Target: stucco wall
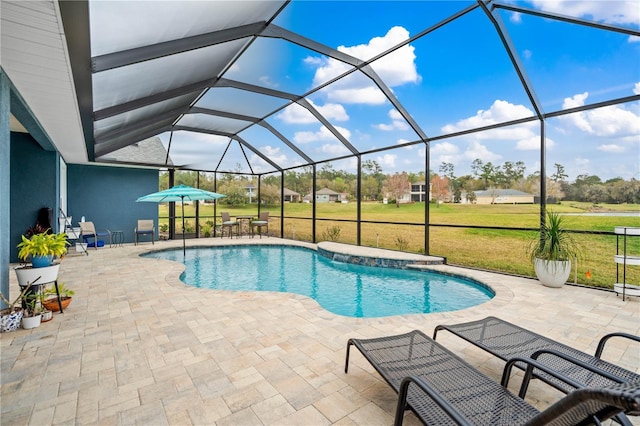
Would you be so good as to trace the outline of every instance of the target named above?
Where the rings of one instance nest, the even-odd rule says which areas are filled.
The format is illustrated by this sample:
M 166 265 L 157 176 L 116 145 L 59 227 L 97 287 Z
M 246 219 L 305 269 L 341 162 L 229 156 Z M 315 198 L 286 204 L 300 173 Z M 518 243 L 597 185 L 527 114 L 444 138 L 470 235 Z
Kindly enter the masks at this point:
M 158 215 L 158 205 L 154 203 L 137 203 L 136 199 L 141 196 L 158 191 L 158 174 L 157 170 L 132 168 L 69 164 L 67 170 L 68 206 L 68 215 L 73 216 L 73 224 L 77 225 L 83 215 L 87 221 L 92 221 L 98 231 L 108 229 L 112 231 L 119 230 L 124 232 L 125 242 L 134 242 L 133 231 L 137 224 L 137 219 L 153 219 L 157 233 Z
M 59 164 L 58 154 L 56 152 L 43 150 L 30 135 L 22 133 L 11 133 L 10 140 L 10 149 L 11 155 L 10 170 L 10 262 L 18 262 L 16 245 L 21 241 L 21 235 L 30 227 L 35 225 L 39 210 L 44 207 L 51 208 L 54 214 L 54 219 L 52 225 L 55 231 L 56 222 L 55 217 L 58 208 L 57 171 Z

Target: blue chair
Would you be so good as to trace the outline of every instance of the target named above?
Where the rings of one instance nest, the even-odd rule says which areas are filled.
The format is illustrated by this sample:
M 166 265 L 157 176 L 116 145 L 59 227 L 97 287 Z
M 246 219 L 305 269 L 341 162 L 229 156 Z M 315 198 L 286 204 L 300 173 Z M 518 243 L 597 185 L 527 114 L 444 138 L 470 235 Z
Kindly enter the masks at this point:
M 81 230 L 81 236 L 83 243 L 87 243 L 87 247 L 93 247 L 97 250 L 98 247 L 103 247 L 105 244 L 105 239 L 108 238 L 110 244 L 111 240 L 110 231 L 97 231 L 93 222 L 88 221 L 86 222 L 79 222 Z M 93 238 L 93 242 L 88 241 Z

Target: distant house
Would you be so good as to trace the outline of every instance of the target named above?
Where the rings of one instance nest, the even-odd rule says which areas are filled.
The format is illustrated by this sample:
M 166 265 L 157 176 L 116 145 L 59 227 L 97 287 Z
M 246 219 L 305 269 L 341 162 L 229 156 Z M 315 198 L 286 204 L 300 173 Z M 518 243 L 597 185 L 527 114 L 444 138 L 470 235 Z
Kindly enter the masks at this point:
M 411 183 L 410 196 L 410 200 L 413 202 L 425 202 L 427 198 L 427 186 L 425 181 Z M 429 184 L 428 190 L 428 201 L 431 201 L 432 197 L 431 194 L 431 184 Z
M 326 187 L 322 189 L 317 191 L 316 192 L 316 202 L 319 203 L 337 202 L 340 201 L 340 194 Z
M 301 195 L 298 193 L 289 189 L 285 188 L 284 189 L 284 196 L 281 197 L 284 203 L 285 202 L 300 202 L 301 200 Z M 280 192 L 279 190 L 279 195 L 281 195 Z
M 520 191 L 511 189 L 488 189 L 490 190 L 476 191 L 474 193 L 476 197 L 475 204 L 534 204 L 534 195 Z M 462 194 L 461 201 L 463 203 L 467 203 L 466 198 L 467 200 L 466 194 Z

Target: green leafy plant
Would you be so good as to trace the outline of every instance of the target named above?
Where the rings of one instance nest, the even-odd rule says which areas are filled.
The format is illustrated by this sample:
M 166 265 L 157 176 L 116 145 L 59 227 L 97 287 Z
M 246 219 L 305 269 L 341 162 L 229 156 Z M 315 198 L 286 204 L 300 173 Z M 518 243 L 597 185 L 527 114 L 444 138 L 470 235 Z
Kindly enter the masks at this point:
M 58 291 L 61 298 L 67 298 L 71 297 L 75 295 L 75 291 L 69 288 L 62 282 L 58 282 Z M 52 296 L 58 297 L 57 296 L 55 285 L 53 285 L 44 289 L 43 294 L 44 298 L 48 298 Z
M 581 249 L 571 233 L 565 227 L 564 217 L 558 213 L 552 211 L 548 211 L 545 223 L 541 228 L 539 236 L 532 240 L 529 249 L 529 255 L 531 260 L 538 259 L 553 261 L 564 261 L 571 260 L 576 257 L 581 257 L 582 253 Z
M 34 234 L 28 239 L 24 234 L 22 237 L 22 241 L 16 246 L 19 249 L 18 258 L 26 262 L 33 256 L 50 256 L 63 257 L 67 252 L 67 247 L 69 244 L 65 233 L 51 234 L 45 232 Z
M 12 312 L 17 308 L 17 304 L 22 301 L 25 296 L 30 290 L 30 286 L 27 286 L 23 288 L 22 287 L 21 292 L 15 300 L 16 301 L 10 302 L 0 291 L 0 299 L 8 306 L 0 311 L 0 314 L 8 314 Z

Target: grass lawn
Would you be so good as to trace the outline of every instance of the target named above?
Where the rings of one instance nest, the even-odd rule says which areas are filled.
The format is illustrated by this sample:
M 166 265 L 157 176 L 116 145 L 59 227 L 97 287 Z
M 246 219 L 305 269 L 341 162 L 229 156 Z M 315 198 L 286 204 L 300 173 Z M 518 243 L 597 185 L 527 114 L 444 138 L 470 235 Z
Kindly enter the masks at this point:
M 535 275 L 527 255 L 527 246 L 537 235 L 537 231 L 490 229 L 481 229 L 473 227 L 539 228 L 540 205 L 476 205 L 444 204 L 429 206 L 429 254 L 446 257 L 448 263 L 528 276 Z M 422 253 L 424 246 L 425 204 L 419 203 L 396 206 L 391 204 L 363 203 L 361 207 L 361 245 Z M 578 262 L 577 273 L 572 274 L 571 280 L 582 284 L 612 288 L 616 278 L 616 265 L 613 258 L 616 253 L 616 235 L 574 234 L 584 249 L 584 258 Z M 640 227 L 640 205 L 603 205 L 596 211 L 635 212 L 636 216 L 585 215 L 594 205 L 587 203 L 567 202 L 556 205 L 549 205 L 548 209 L 568 214 L 566 224 L 570 229 L 578 231 L 600 231 L 612 234 L 615 226 Z M 332 240 L 356 245 L 357 231 L 355 223 L 340 220 L 357 220 L 357 203 L 317 203 L 316 241 Z M 284 204 L 284 238 L 312 241 L 312 205 L 304 203 Z M 280 206 L 262 206 L 271 213 L 270 233 L 280 235 Z M 216 212 L 229 211 L 231 215 L 257 214 L 257 205 L 249 205 L 238 208 L 220 205 Z M 627 283 L 640 284 L 640 267 L 627 267 Z M 640 238 L 627 238 L 627 252 L 640 256 Z M 208 220 L 213 220 L 213 205 L 200 205 L 201 224 Z M 195 210 L 192 205 L 185 205 L 185 218 L 193 227 Z M 167 223 L 168 205 L 159 205 L 160 224 Z M 368 222 L 396 222 L 394 224 Z M 178 219 L 175 226 L 182 227 Z M 621 266 L 619 282 L 622 278 Z

